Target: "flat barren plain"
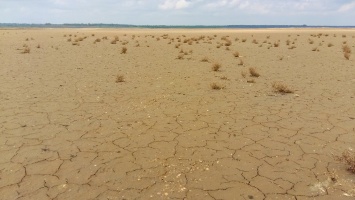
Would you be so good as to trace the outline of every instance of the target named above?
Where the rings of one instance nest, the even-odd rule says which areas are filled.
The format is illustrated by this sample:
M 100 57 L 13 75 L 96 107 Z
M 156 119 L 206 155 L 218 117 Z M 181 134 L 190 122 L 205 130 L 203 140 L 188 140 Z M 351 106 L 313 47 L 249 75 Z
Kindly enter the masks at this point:
M 293 200 L 349 200 L 355 198 L 355 49 L 355 29 L 322 29 L 313 29 L 147 29 L 0 29 L 0 200 L 29 199 L 37 200 L 56 199 L 175 199 L 204 200 L 238 199 Z

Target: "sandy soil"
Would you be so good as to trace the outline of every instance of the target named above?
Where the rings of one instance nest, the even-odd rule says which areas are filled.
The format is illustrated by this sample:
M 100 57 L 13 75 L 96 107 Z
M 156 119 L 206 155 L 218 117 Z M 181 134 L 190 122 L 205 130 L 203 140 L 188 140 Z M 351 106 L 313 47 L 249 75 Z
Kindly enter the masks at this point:
M 347 29 L 193 30 L 103 29 L 1 29 L 0 37 L 0 199 L 189 199 L 193 200 L 224 199 L 353 199 L 355 195 L 355 175 L 348 171 L 346 164 L 336 161 L 333 156 L 355 147 L 355 30 Z M 275 92 L 272 86 L 277 81 L 294 92 L 285 94 Z M 342 48 L 345 41 L 352 51 L 348 61 L 344 56 Z M 254 67 L 260 76 L 250 78 L 249 67 Z M 216 62 L 222 66 L 218 71 L 213 71 L 212 67 Z M 214 83 L 223 88 L 217 91 L 210 87 Z M 123 82 L 116 82 L 117 76 L 123 76 Z M 121 53 L 123 45 L 127 48 L 127 53 Z M 118 36 L 116 44 L 110 43 Z M 239 58 L 233 55 L 238 50 Z M 205 56 L 209 62 L 201 61 Z M 29 53 L 23 53 L 27 46 Z M 75 43 L 78 38 L 84 39 Z

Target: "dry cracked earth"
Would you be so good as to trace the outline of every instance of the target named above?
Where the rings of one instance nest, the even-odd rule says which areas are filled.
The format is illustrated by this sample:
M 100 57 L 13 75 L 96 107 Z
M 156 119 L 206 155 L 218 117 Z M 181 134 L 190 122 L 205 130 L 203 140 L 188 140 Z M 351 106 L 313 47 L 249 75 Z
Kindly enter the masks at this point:
M 355 199 L 355 175 L 347 171 L 347 165 L 335 160 L 333 156 L 355 147 L 355 59 L 346 60 L 342 55 L 341 46 L 345 40 L 354 51 L 354 30 L 276 30 L 250 31 L 196 30 L 88 30 L 64 29 L 50 30 L 2 29 L 0 35 L 0 200 L 22 199 L 190 199 L 194 200 L 247 199 L 287 199 L 294 200 L 323 199 Z M 295 91 L 290 94 L 280 94 L 273 91 L 271 86 L 273 81 L 282 81 Z M 256 67 L 261 76 L 253 79 L 255 84 L 240 76 L 242 71 L 247 71 L 248 67 Z M 210 85 L 213 81 L 224 86 L 223 90 L 211 90 Z M 221 71 L 213 72 L 211 67 L 214 61 L 221 63 Z M 215 47 L 224 43 L 223 36 L 227 36 L 233 43 L 229 46 Z M 201 37 L 190 44 L 183 42 L 184 38 Z M 294 41 L 295 48 L 291 49 L 285 44 L 287 39 Z M 115 83 L 117 73 L 124 76 L 124 82 Z M 76 45 L 71 44 L 78 37 L 88 37 Z M 30 53 L 21 53 L 25 43 L 31 49 Z M 182 59 L 176 59 L 182 49 L 187 52 Z M 115 35 L 120 36 L 116 44 L 109 44 Z M 120 54 L 122 46 L 127 46 L 127 54 Z M 241 54 L 240 58 L 235 58 L 232 53 L 237 50 Z M 211 62 L 200 62 L 205 55 Z M 108 37 L 95 44 L 94 39 Z M 278 48 L 271 45 L 277 41 L 281 44 Z M 324 34 L 317 37 L 310 36 L 320 32 Z M 311 51 L 315 45 L 320 51 Z M 244 62 L 243 66 L 238 65 L 241 58 Z M 309 44 L 309 39 L 315 40 L 314 44 Z M 329 42 L 334 43 L 332 47 L 326 46 Z M 259 43 L 251 42 L 254 37 Z

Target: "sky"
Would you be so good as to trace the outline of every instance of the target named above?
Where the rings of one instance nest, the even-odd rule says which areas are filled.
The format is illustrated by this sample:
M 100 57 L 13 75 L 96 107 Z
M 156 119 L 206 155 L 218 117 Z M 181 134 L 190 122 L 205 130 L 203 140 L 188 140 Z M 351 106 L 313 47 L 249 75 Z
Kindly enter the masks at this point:
M 146 25 L 301 25 L 305 24 L 310 25 L 316 25 L 355 26 L 355 0 L 0 0 L 0 23 L 51 23 L 55 24 L 68 23 L 108 23 L 123 24 Z

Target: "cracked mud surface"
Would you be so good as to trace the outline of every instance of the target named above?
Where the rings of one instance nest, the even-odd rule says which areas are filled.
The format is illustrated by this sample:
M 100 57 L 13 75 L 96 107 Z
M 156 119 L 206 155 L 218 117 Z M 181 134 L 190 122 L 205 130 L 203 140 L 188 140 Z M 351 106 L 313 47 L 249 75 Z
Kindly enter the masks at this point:
M 323 199 L 353 199 L 355 195 L 355 175 L 346 170 L 347 166 L 334 160 L 333 156 L 355 147 L 355 57 L 345 60 L 340 49 L 344 40 L 355 52 L 355 31 L 351 30 L 214 30 L 92 30 L 88 29 L 24 30 L 3 30 L 0 34 L 0 199 L 205 199 Z M 282 81 L 293 89 L 295 93 L 283 95 L 273 92 L 271 86 L 274 81 Z M 261 75 L 254 83 L 249 83 L 241 76 L 241 72 L 255 66 Z M 228 51 L 225 46 L 217 48 L 222 36 L 228 36 L 233 43 Z M 182 40 L 202 35 L 207 37 L 189 45 Z M 66 40 L 87 36 L 77 47 Z M 213 72 L 210 67 L 215 60 L 223 66 L 219 72 Z M 211 90 L 210 85 L 214 81 L 226 87 L 221 90 Z M 288 40 L 295 41 L 296 48 L 290 50 L 284 41 Z M 20 54 L 24 44 L 31 48 L 30 54 Z M 123 41 L 128 41 L 126 54 L 120 54 Z M 116 74 L 125 76 L 125 82 L 115 83 Z M 280 47 L 270 47 L 264 40 L 271 43 L 280 40 Z M 176 59 L 181 49 L 187 52 L 183 59 Z M 94 40 L 105 36 L 110 39 L 93 44 Z M 313 37 L 309 35 L 328 32 L 329 36 Z M 119 38 L 118 44 L 109 44 L 116 34 Z M 239 51 L 241 58 L 233 57 L 233 51 Z M 200 62 L 205 55 L 211 62 Z M 310 51 L 317 45 L 320 52 Z M 244 66 L 238 65 L 240 59 L 244 60 Z M 332 180 L 331 173 L 336 174 L 336 181 Z M 326 47 L 329 42 L 333 43 L 334 47 Z M 310 37 L 315 44 L 307 43 Z M 254 38 L 259 44 L 251 43 Z

